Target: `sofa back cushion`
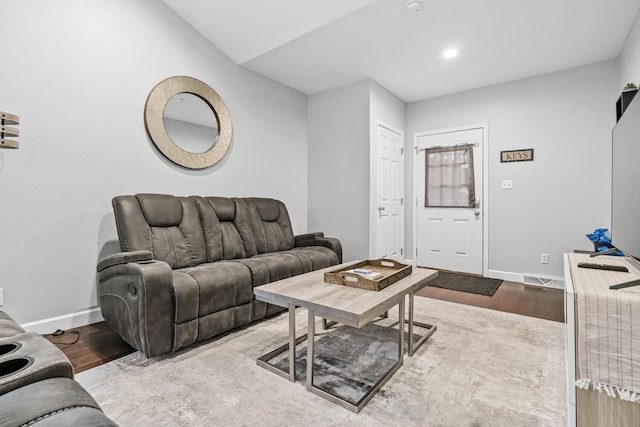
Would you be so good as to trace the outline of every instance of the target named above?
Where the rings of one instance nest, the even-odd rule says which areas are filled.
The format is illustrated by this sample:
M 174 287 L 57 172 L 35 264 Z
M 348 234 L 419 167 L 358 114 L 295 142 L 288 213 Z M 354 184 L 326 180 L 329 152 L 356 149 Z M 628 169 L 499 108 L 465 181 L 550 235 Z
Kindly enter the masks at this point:
M 239 212 L 233 199 L 222 197 L 208 197 L 192 196 L 199 214 L 204 233 L 207 251 L 207 262 L 244 258 L 256 254 L 254 249 L 250 254 L 245 248 L 255 246 L 251 232 L 246 225 L 247 221 L 243 221 L 238 218 Z
M 285 205 L 281 201 L 265 198 L 257 198 L 247 198 L 235 199 L 240 214 L 237 222 L 241 224 L 242 228 L 246 228 L 250 229 L 255 247 L 255 253 L 260 254 L 293 249 L 295 245 L 295 240 L 288 212 Z M 251 252 L 251 248 L 248 248 L 248 252 Z
M 112 201 L 121 248 L 126 251 L 148 250 L 152 252 L 155 259 L 167 262 L 172 269 L 196 266 L 206 261 L 206 249 L 204 235 L 200 220 L 194 201 L 189 198 L 158 194 L 138 194 L 134 196 L 117 196 Z

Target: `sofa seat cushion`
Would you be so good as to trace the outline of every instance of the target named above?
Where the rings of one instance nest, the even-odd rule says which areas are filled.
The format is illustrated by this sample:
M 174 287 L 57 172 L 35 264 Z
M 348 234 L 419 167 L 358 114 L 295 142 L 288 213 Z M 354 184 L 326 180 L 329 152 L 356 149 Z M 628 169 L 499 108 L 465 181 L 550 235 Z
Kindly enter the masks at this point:
M 282 252 L 271 253 L 256 255 L 250 258 L 232 261 L 246 266 L 251 270 L 252 276 L 252 285 L 255 287 L 297 275 L 302 274 L 303 270 L 303 266 L 299 258 L 293 254 Z
M 294 255 L 299 259 L 304 267 L 302 272 L 305 273 L 339 264 L 339 260 L 337 255 L 335 252 L 328 248 L 320 246 L 309 246 L 307 247 L 294 248 L 288 251 L 280 252 L 278 253 L 285 253 Z
M 180 269 L 173 272 L 176 303 L 176 324 L 202 317 L 219 311 L 251 302 L 253 297 L 252 284 L 252 274 L 248 267 L 240 263 L 229 261 L 219 261 L 212 263 L 207 263 L 194 267 Z

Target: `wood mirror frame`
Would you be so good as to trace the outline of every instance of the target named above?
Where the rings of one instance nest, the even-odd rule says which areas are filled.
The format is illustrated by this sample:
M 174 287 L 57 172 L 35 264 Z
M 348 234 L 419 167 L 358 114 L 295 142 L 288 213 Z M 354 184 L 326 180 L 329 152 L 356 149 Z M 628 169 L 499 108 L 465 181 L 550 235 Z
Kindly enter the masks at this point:
M 195 78 L 183 76 L 175 76 L 166 79 L 157 84 L 150 93 L 145 104 L 144 118 L 146 131 L 154 144 L 163 155 L 176 164 L 191 169 L 202 169 L 212 166 L 221 160 L 228 151 L 232 137 L 232 128 L 230 116 L 227 108 L 218 93 L 206 84 Z M 212 110 L 218 122 L 219 136 L 210 149 L 202 153 L 192 153 L 184 150 L 175 143 L 168 135 L 165 128 L 163 114 L 165 106 L 171 97 L 180 93 L 189 93 L 200 97 Z

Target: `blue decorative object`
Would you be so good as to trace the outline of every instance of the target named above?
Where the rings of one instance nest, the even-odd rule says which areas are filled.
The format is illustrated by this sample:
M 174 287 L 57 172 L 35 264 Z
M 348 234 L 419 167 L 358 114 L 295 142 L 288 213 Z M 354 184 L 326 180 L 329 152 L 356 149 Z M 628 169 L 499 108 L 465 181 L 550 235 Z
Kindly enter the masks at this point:
M 605 234 L 609 229 L 600 228 L 593 231 L 595 232 L 586 235 L 594 244 L 595 249 L 597 252 L 601 252 L 613 249 L 615 249 L 615 247 L 611 245 L 611 239 Z M 624 254 L 618 251 L 610 255 L 619 256 L 624 256 Z

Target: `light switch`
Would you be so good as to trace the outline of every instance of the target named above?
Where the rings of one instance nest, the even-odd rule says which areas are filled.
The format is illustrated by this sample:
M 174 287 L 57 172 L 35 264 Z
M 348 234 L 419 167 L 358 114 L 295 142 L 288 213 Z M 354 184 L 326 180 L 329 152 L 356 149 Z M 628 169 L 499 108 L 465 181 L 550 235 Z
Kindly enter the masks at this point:
M 513 180 L 502 180 L 501 187 L 504 190 L 509 190 L 513 188 L 512 181 Z

